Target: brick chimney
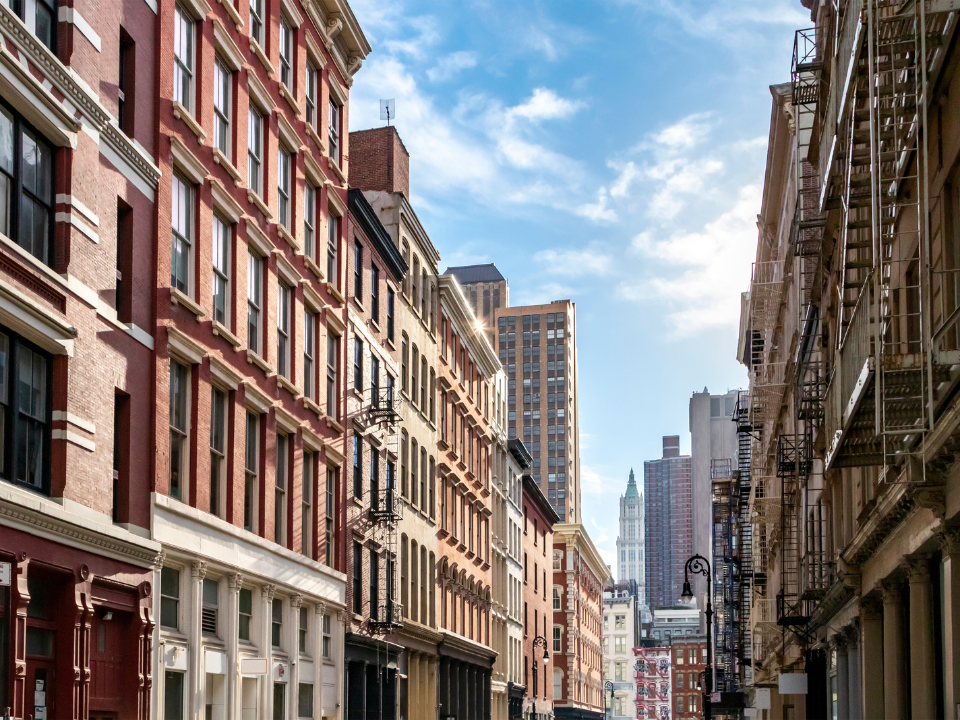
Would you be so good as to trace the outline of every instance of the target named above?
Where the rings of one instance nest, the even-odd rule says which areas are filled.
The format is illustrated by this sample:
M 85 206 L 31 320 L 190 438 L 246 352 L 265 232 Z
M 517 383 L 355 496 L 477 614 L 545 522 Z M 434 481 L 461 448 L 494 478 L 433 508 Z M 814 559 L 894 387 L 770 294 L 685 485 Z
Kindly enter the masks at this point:
M 360 190 L 372 190 L 392 192 L 402 192 L 409 200 L 409 155 L 395 127 L 388 126 L 349 133 L 349 185 Z

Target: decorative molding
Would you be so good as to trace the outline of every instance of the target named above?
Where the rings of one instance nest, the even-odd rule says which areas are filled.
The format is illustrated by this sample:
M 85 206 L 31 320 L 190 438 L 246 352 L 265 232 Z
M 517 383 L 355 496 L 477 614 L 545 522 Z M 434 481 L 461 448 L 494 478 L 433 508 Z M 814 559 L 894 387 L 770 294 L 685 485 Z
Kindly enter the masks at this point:
M 960 528 L 944 526 L 941 530 L 938 535 L 941 550 L 945 553 L 951 556 L 960 555 Z
M 929 569 L 930 556 L 923 554 L 916 556 L 908 556 L 902 561 L 901 566 L 907 575 L 908 580 L 910 584 L 925 584 L 929 582 L 930 576 L 930 567 Z
M 244 62 L 244 57 L 239 48 L 230 36 L 229 32 L 223 24 L 218 18 L 213 18 L 214 36 L 215 42 L 220 55 L 227 63 L 234 72 L 238 72 L 242 69 Z M 219 0 L 222 5 L 233 7 L 229 0 Z
M 228 575 L 228 584 L 230 589 L 237 592 L 243 588 L 243 576 L 239 573 L 232 573 Z
M 303 594 L 294 594 L 290 596 L 289 601 L 290 606 L 295 609 L 299 609 L 303 603 Z
M 199 580 L 201 580 L 205 578 L 207 570 L 207 562 L 198 560 L 192 563 L 191 568 L 193 577 Z
M 945 488 L 941 485 L 926 486 L 919 486 L 914 489 L 911 495 L 913 500 L 918 507 L 927 508 L 942 522 L 945 516 L 946 508 Z
M 268 602 L 272 602 L 276 591 L 276 585 L 272 583 L 267 583 L 261 587 L 261 594 L 264 599 Z
M 170 147 L 175 166 L 185 174 L 194 185 L 202 185 L 207 175 L 207 168 L 186 145 L 177 135 L 170 135 Z

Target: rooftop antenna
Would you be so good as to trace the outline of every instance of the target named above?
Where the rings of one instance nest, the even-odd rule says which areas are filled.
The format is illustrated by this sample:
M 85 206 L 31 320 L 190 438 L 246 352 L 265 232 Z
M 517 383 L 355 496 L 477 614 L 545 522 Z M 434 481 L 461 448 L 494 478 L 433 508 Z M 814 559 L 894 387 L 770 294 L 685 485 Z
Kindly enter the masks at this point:
M 395 106 L 395 99 L 380 99 L 380 119 L 386 121 L 388 126 L 390 125 L 390 121 L 396 117 Z

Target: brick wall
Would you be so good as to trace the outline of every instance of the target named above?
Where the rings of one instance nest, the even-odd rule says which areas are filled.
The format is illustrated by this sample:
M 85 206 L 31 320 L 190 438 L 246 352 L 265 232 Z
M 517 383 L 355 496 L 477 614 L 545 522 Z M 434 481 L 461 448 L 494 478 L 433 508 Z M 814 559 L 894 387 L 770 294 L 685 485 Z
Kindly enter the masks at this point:
M 365 190 L 377 190 L 391 192 L 401 192 L 409 199 L 409 155 L 395 128 L 390 126 L 350 133 L 350 186 Z

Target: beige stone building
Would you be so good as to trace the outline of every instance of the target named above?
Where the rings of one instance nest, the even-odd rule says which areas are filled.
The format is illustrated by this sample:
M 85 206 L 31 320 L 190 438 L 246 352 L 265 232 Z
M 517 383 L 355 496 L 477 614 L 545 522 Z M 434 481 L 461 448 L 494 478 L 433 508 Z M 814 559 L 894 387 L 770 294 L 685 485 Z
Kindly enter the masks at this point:
M 740 651 L 748 697 L 766 717 L 911 718 L 955 717 L 960 694 L 960 535 L 960 480 L 956 455 L 960 416 L 957 382 L 960 363 L 960 254 L 960 165 L 960 79 L 955 42 L 957 4 L 943 1 L 848 0 L 832 3 L 804 0 L 816 27 L 797 32 L 791 82 L 772 87 L 772 114 L 757 255 L 742 323 L 739 356 L 750 370 L 751 511 L 740 528 L 741 567 L 751 567 L 751 596 Z

